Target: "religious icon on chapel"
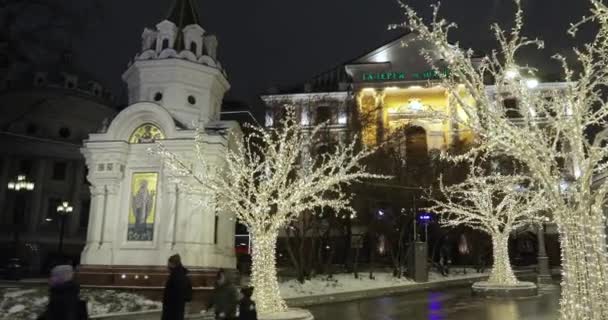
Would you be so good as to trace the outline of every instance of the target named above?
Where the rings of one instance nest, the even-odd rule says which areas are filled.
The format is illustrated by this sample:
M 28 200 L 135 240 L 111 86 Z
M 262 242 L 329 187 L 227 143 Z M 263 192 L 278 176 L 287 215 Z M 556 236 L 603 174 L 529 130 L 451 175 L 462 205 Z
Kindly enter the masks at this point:
M 132 178 L 131 191 L 131 203 L 129 212 L 127 241 L 152 241 L 154 228 L 155 218 L 158 173 L 134 173 Z
M 162 131 L 158 127 L 154 125 L 149 123 L 145 123 L 137 128 L 132 134 L 128 142 L 135 144 L 146 143 L 152 143 L 158 140 L 164 139 L 164 135 Z

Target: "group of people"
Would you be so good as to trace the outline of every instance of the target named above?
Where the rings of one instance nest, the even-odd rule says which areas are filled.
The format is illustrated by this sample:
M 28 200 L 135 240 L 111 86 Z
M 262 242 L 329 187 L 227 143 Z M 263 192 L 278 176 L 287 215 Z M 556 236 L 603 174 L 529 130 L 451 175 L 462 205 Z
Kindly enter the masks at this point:
M 229 280 L 223 270 L 217 272 L 216 283 L 207 308 L 207 312 L 213 311 L 216 320 L 257 320 L 257 312 L 255 303 L 252 299 L 253 287 L 245 287 L 240 290 L 241 298 L 236 288 Z M 186 303 L 192 301 L 192 286 L 188 274 L 188 270 L 183 266 L 179 255 L 172 255 L 168 261 L 168 266 L 170 273 L 164 289 L 163 302 L 162 320 L 183 320 L 184 318 Z
M 51 271 L 49 282 L 49 303 L 44 313 L 38 317 L 38 320 L 87 320 L 88 316 L 86 302 L 80 299 L 80 288 L 74 277 L 74 270 L 71 264 L 67 262 L 54 267 Z M 257 320 L 256 302 L 252 301 L 253 287 L 245 287 L 240 290 L 240 296 L 235 286 L 231 284 L 224 271 L 220 270 L 217 274 L 216 283 L 209 302 L 206 313 L 213 312 L 216 320 Z M 172 255 L 168 261 L 169 276 L 166 282 L 163 294 L 162 320 L 184 320 L 186 303 L 192 301 L 192 286 L 187 269 L 183 266 L 179 255 Z

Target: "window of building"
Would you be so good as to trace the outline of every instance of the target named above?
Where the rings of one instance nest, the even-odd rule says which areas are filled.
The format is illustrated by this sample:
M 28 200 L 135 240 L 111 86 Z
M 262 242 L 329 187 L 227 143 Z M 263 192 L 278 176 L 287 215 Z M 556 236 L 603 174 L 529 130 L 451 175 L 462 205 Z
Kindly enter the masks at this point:
M 161 101 L 163 97 L 163 94 L 160 92 L 156 92 L 154 96 L 154 101 Z
M 196 103 L 196 99 L 193 95 L 189 95 L 187 99 L 189 104 L 191 105 L 195 105 Z
M 407 128 L 405 132 L 406 138 L 406 150 L 405 150 L 408 160 L 421 160 L 428 155 L 427 139 L 426 132 L 423 128 L 416 126 L 412 126 L 414 127 Z
M 505 111 L 506 116 L 509 118 L 521 118 L 521 115 L 519 111 L 519 104 L 516 98 L 508 98 L 503 100 L 503 104 Z
M 66 138 L 70 137 L 71 133 L 71 131 L 70 129 L 66 127 L 63 127 L 59 129 L 59 136 L 62 138 Z
M 163 38 L 162 45 L 162 50 L 169 48 L 169 39 L 165 38 L 164 40 Z
M 66 176 L 67 168 L 67 163 L 63 162 L 55 162 L 53 166 L 52 179 L 54 180 L 58 180 L 62 181 L 65 180 Z
M 196 42 L 192 41 L 190 44 L 190 51 L 196 54 L 197 50 L 197 46 Z
M 28 176 L 32 173 L 32 169 L 33 163 L 32 165 L 32 160 L 26 159 L 22 160 L 21 160 L 19 164 L 19 174 L 23 174 L 27 176 Z
M 90 208 L 90 199 L 85 199 L 81 202 L 79 226 L 81 230 L 82 229 L 86 230 L 88 227 Z
M 326 106 L 321 106 L 316 108 L 315 122 L 318 124 L 326 122 L 331 124 L 332 118 L 332 111 L 330 107 Z

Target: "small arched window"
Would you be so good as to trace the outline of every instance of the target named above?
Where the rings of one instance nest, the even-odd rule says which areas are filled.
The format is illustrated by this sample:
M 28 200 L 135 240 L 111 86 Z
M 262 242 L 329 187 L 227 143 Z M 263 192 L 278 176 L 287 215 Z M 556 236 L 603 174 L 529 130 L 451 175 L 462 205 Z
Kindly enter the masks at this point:
M 163 94 L 160 92 L 156 92 L 154 96 L 154 101 L 161 101 L 163 97 Z
M 190 46 L 189 50 L 193 53 L 196 54 L 197 52 L 197 43 L 193 41 L 191 43 L 190 41 Z
M 165 38 L 164 40 L 163 38 L 162 45 L 162 50 L 169 48 L 169 39 Z
M 503 104 L 507 118 L 514 119 L 521 118 L 522 116 L 519 109 L 519 104 L 517 99 L 513 98 L 508 98 L 503 100 Z
M 129 138 L 129 143 L 135 144 L 144 143 L 152 143 L 158 140 L 161 140 L 165 138 L 164 133 L 156 125 L 149 123 L 145 123 L 136 128 Z

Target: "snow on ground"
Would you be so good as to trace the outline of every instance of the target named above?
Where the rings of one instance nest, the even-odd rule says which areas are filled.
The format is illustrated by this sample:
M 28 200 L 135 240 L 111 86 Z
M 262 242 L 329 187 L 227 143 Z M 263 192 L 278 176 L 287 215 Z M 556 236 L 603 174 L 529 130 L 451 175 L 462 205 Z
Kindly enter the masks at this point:
M 111 290 L 93 290 L 83 289 L 80 297 L 88 302 L 88 307 L 89 315 L 99 315 L 109 313 L 131 312 L 157 309 L 161 309 L 161 304 L 147 299 L 139 295 Z M 36 319 L 39 315 L 43 313 L 48 303 L 48 291 L 45 287 L 25 290 L 17 289 L 0 289 L 0 320 L 29 319 Z
M 407 278 L 397 278 L 393 277 L 392 273 L 384 272 L 374 273 L 375 279 L 369 279 L 369 273 L 359 273 L 359 279 L 355 279 L 352 273 L 346 274 L 335 274 L 332 279 L 327 279 L 327 276 L 319 276 L 312 279 L 301 285 L 296 279 L 285 281 L 280 283 L 280 291 L 282 296 L 286 299 L 317 295 L 334 294 L 375 289 L 415 285 L 419 284 Z M 462 279 L 481 276 L 487 274 L 477 273 L 473 269 L 468 269 L 465 275 L 462 269 L 451 269 L 451 274 L 446 277 L 434 272 L 429 273 L 429 282 L 438 282 L 450 280 Z

